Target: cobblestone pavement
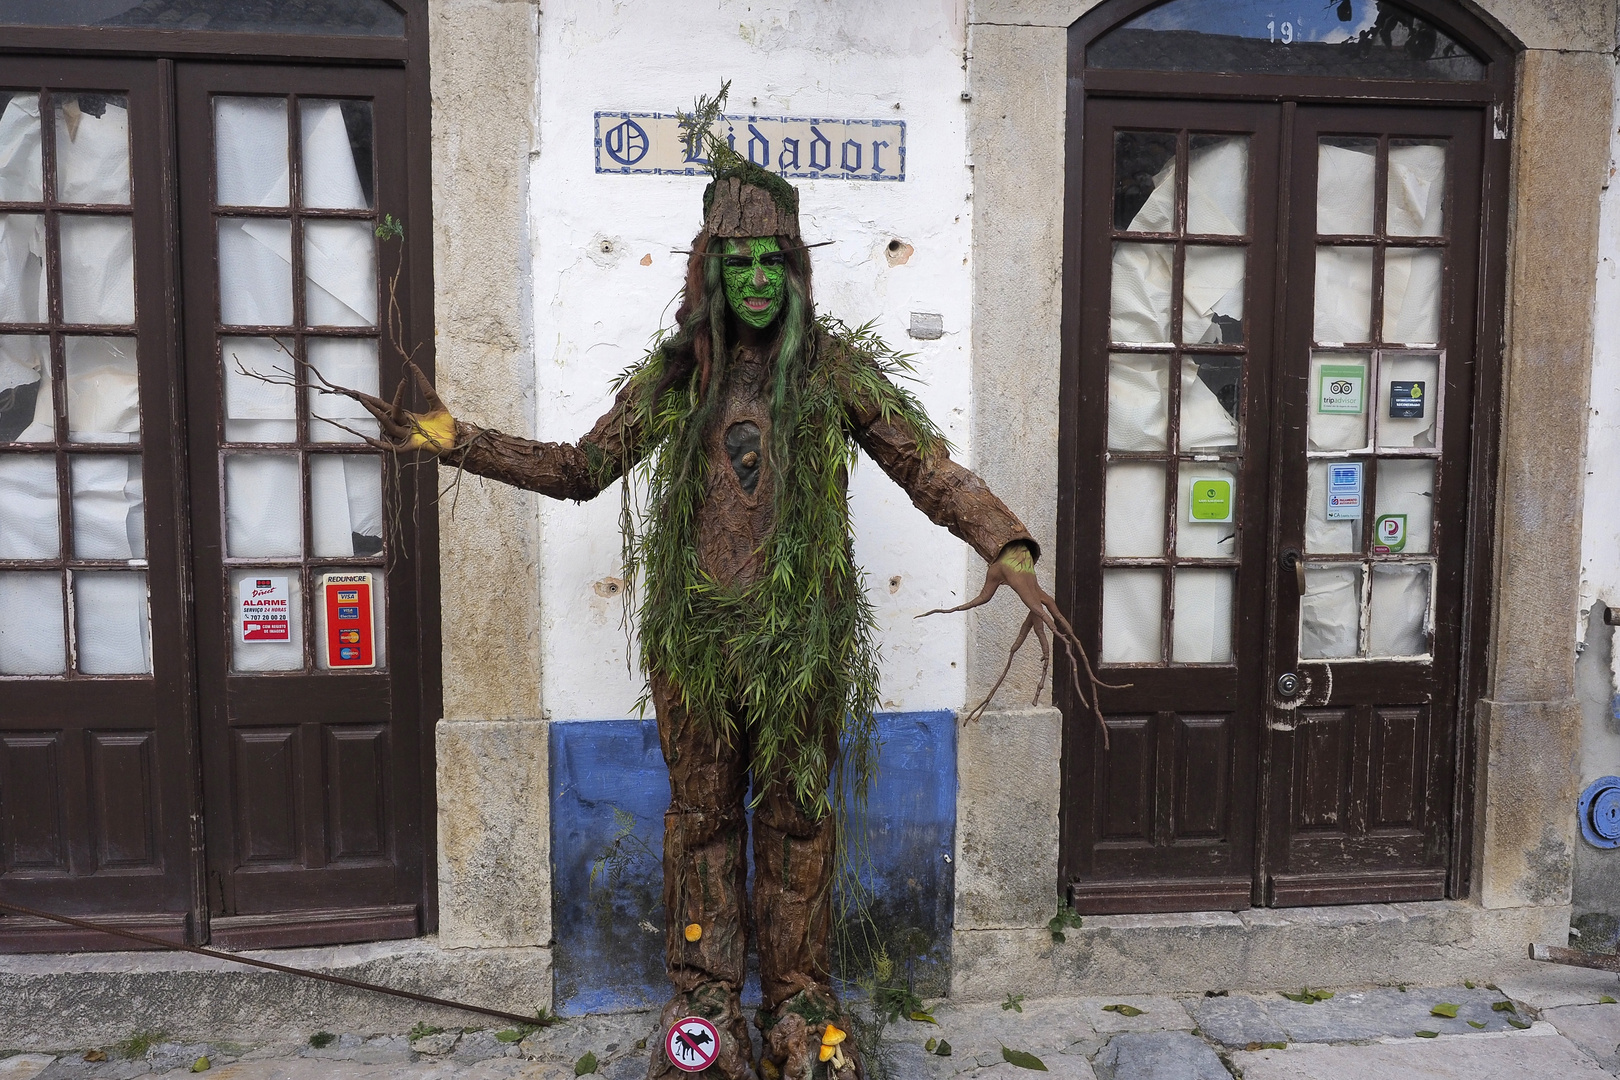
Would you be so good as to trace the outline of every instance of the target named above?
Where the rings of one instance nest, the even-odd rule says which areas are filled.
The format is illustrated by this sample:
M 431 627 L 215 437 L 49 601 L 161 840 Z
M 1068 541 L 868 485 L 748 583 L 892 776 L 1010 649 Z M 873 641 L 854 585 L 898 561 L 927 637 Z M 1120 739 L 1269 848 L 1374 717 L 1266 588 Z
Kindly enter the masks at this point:
M 1280 993 L 1049 999 L 977 1004 L 936 1003 L 933 1023 L 904 1020 L 887 1027 L 882 1050 L 889 1077 L 922 1080 L 1032 1080 L 1036 1063 L 1054 1080 L 1554 1080 L 1612 1080 L 1620 1075 L 1620 1002 L 1620 985 L 1612 975 L 1555 969 L 1478 986 L 1341 988 L 1326 996 L 1290 990 L 1300 1001 Z M 0 1080 L 132 1080 L 136 1077 L 181 1077 L 199 1071 L 234 1080 L 571 1080 L 577 1075 L 633 1080 L 645 1077 L 653 1013 L 627 1013 L 579 1018 L 527 1035 L 489 1030 L 328 1035 L 301 1046 L 246 1046 L 224 1043 L 127 1042 L 119 1046 L 17 1054 L 0 1051 Z

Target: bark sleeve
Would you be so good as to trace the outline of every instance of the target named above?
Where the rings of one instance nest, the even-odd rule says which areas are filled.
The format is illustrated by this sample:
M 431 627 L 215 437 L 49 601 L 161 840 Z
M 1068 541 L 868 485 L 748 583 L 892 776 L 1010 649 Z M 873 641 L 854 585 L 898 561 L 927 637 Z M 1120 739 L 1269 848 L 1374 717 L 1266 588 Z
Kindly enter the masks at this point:
M 441 464 L 561 500 L 588 501 L 621 476 L 624 470 L 639 461 L 647 449 L 634 421 L 630 383 L 620 390 L 610 411 L 600 418 L 590 432 L 574 444 L 535 441 L 456 421 L 456 446 L 440 455 Z
M 1040 548 L 1023 524 L 976 474 L 952 460 L 943 445 L 923 450 L 910 426 L 896 415 L 885 420 L 881 404 L 856 390 L 845 394 L 846 410 L 857 442 L 910 497 L 915 506 L 933 521 L 973 547 L 988 562 L 996 560 L 1008 544 L 1023 540 L 1038 559 Z

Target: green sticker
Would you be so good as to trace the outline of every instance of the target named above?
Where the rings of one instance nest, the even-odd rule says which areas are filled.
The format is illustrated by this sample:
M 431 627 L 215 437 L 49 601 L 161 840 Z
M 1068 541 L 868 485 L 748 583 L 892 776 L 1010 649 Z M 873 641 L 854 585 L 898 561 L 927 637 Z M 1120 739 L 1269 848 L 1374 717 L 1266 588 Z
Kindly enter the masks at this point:
M 1391 553 L 1403 551 L 1407 540 L 1407 514 L 1386 514 L 1378 517 L 1375 522 L 1375 532 L 1374 549 L 1375 553 Z
M 1358 415 L 1363 412 L 1366 369 L 1364 364 L 1324 364 L 1319 368 L 1318 399 L 1318 412 L 1325 414 L 1343 414 Z
M 1233 510 L 1232 488 L 1233 482 L 1230 477 L 1191 477 L 1190 481 L 1189 520 L 1193 522 L 1210 523 L 1231 522 Z

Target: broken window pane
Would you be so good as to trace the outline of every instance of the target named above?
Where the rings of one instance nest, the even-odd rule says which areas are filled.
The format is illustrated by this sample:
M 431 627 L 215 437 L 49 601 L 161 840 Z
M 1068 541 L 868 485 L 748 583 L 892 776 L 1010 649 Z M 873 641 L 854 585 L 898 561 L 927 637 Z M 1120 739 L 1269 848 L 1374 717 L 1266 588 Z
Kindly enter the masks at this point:
M 1178 482 L 1176 553 L 1182 557 L 1229 558 L 1235 553 L 1236 514 L 1238 493 L 1236 473 L 1227 465 L 1201 462 L 1182 462 Z
M 1313 338 L 1316 342 L 1337 344 L 1369 341 L 1371 337 L 1371 304 L 1374 252 L 1371 247 L 1339 247 L 1319 246 L 1316 250 Z
M 1401 344 L 1435 344 L 1440 340 L 1443 251 L 1434 248 L 1418 249 L 1390 247 L 1385 254 L 1384 313 L 1382 337 L 1384 341 Z
M 291 442 L 296 440 L 296 389 L 291 383 L 296 367 L 292 354 L 293 340 L 287 339 L 242 337 L 228 337 L 221 340 L 222 369 L 224 377 L 225 439 L 232 442 Z
M 1307 391 L 1309 395 L 1307 428 L 1308 448 L 1313 451 L 1358 450 L 1368 446 L 1367 412 L 1371 401 L 1370 386 L 1371 354 L 1362 352 L 1340 353 L 1316 351 L 1312 354 Z
M 231 557 L 298 557 L 303 548 L 299 469 L 299 458 L 293 454 L 241 453 L 227 455 L 225 461 L 226 554 Z
M 62 578 L 58 571 L 45 572 L 0 572 L 0 675 L 51 675 L 66 673 L 65 624 Z
M 1109 361 L 1108 407 L 1108 446 L 1110 450 L 1129 451 L 1163 451 L 1167 447 L 1168 417 L 1168 381 L 1169 357 L 1162 354 L 1111 354 Z
M 125 205 L 130 201 L 129 117 L 126 98 L 120 95 L 81 93 L 65 97 L 55 96 L 55 153 L 57 169 L 57 200 L 63 203 Z
M 1439 405 L 1443 388 L 1440 382 L 1439 356 L 1435 354 L 1413 354 L 1385 353 L 1380 360 L 1380 403 L 1376 422 L 1379 448 L 1435 448 Z
M 1129 462 L 1110 465 L 1106 473 L 1105 532 L 1104 554 L 1108 557 L 1160 557 L 1164 554 L 1165 466 L 1161 463 Z
M 1442 236 L 1447 146 L 1439 141 L 1390 140 L 1387 212 L 1387 233 L 1392 236 Z
M 74 455 L 69 458 L 72 500 L 73 553 L 79 559 L 144 559 L 146 554 L 144 500 L 141 457 L 130 455 Z
M 56 462 L 51 454 L 0 455 L 0 559 L 54 559 L 60 556 L 61 542 L 59 525 Z
M 1111 273 L 1110 332 L 1112 341 L 1134 343 L 1168 343 L 1170 339 L 1170 318 L 1174 244 L 1121 243 L 1114 244 Z
M 310 457 L 311 504 L 313 553 L 318 556 L 335 557 L 379 555 L 383 546 L 381 458 L 375 455 L 353 455 L 315 454 Z
M 1306 570 L 1306 590 L 1300 600 L 1299 655 L 1301 659 L 1327 659 L 1358 656 L 1361 601 L 1361 566 L 1340 564 L 1324 566 L 1308 566 Z
M 1377 139 L 1328 137 L 1319 140 L 1317 209 L 1316 231 L 1320 235 L 1365 235 L 1374 233 L 1374 185 Z
M 1246 231 L 1248 196 L 1248 136 L 1192 135 L 1190 141 L 1187 233 L 1241 235 Z
M 1183 357 L 1180 410 L 1180 448 L 1182 452 L 1211 452 L 1234 451 L 1238 448 L 1238 417 L 1241 399 L 1243 360 L 1238 356 L 1201 355 Z
M 289 205 L 289 186 L 287 100 L 281 97 L 248 97 L 220 96 L 214 98 L 214 128 L 216 159 L 216 203 L 222 206 L 283 207 Z
M 226 602 L 232 606 L 231 631 L 232 670 L 238 672 L 300 671 L 304 668 L 303 635 L 303 608 L 299 568 L 274 567 L 231 571 Z M 244 612 L 257 612 L 260 617 L 246 618 Z M 267 608 L 264 602 L 274 600 L 275 608 Z M 277 617 L 284 612 L 285 620 Z
M 41 135 L 39 117 L 39 99 L 37 94 L 0 90 L 0 155 L 0 202 L 38 202 L 43 200 Z
M 136 339 L 127 337 L 71 336 L 64 339 L 67 385 L 67 402 L 69 437 L 71 441 L 91 443 L 134 443 L 140 440 L 139 376 L 136 353 Z
M 135 321 L 133 234 L 132 219 L 125 216 L 78 215 L 59 215 L 62 305 L 63 319 L 66 323 L 127 326 Z
M 1175 162 L 1178 138 L 1174 133 L 1121 131 L 1115 134 L 1115 170 L 1114 215 L 1115 228 L 1128 231 L 1175 232 Z
M 0 335 L 0 442 L 48 442 L 54 440 L 54 407 L 49 358 L 49 338 L 43 335 Z
M 291 261 L 291 222 L 283 219 L 241 218 L 223 218 L 218 221 L 218 256 L 221 320 L 228 325 L 261 326 L 289 326 L 293 320 Z
M 1103 581 L 1102 662 L 1110 663 L 1159 662 L 1162 658 L 1162 604 L 1163 578 L 1161 570 L 1104 569 Z
M 74 571 L 72 575 L 74 595 L 75 652 L 78 672 L 94 675 L 151 673 L 150 626 L 146 576 L 144 572 Z
M 374 395 L 378 394 L 379 378 L 378 349 L 376 338 L 309 338 L 307 342 L 309 368 L 331 383 Z M 310 416 L 309 437 L 313 442 L 360 443 L 363 435 L 379 436 L 379 425 L 359 402 L 347 396 L 323 391 L 319 388 L 320 379 L 312 377 L 307 399 Z
M 1378 657 L 1401 657 L 1426 655 L 1429 651 L 1428 617 L 1431 571 L 1430 565 L 1373 564 L 1372 571 L 1368 656 Z
M 1191 569 L 1183 567 L 1175 571 L 1174 608 L 1172 630 L 1172 660 L 1181 663 L 1231 663 L 1235 571 L 1222 569 Z
M 1433 459 L 1384 459 L 1379 461 L 1376 496 L 1374 551 L 1384 548 L 1388 552 L 1425 553 L 1430 552 L 1437 462 Z
M 1189 343 L 1239 344 L 1244 340 L 1243 326 L 1246 249 L 1239 247 L 1188 245 L 1185 252 L 1182 322 L 1182 341 Z
M 372 197 L 372 116 L 370 102 L 301 99 L 300 106 L 302 137 L 302 202 L 305 207 L 333 209 L 370 209 Z

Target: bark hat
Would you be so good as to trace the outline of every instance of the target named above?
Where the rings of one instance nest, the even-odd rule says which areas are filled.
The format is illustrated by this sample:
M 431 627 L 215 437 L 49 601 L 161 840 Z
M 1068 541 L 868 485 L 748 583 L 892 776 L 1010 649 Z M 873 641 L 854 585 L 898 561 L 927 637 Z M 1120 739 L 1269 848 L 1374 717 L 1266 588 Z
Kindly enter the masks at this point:
M 731 152 L 721 164 L 711 149 L 714 178 L 706 187 L 703 195 L 704 231 L 717 238 L 742 237 L 783 236 L 797 241 L 801 237 L 798 218 L 798 192 L 786 180 Z

